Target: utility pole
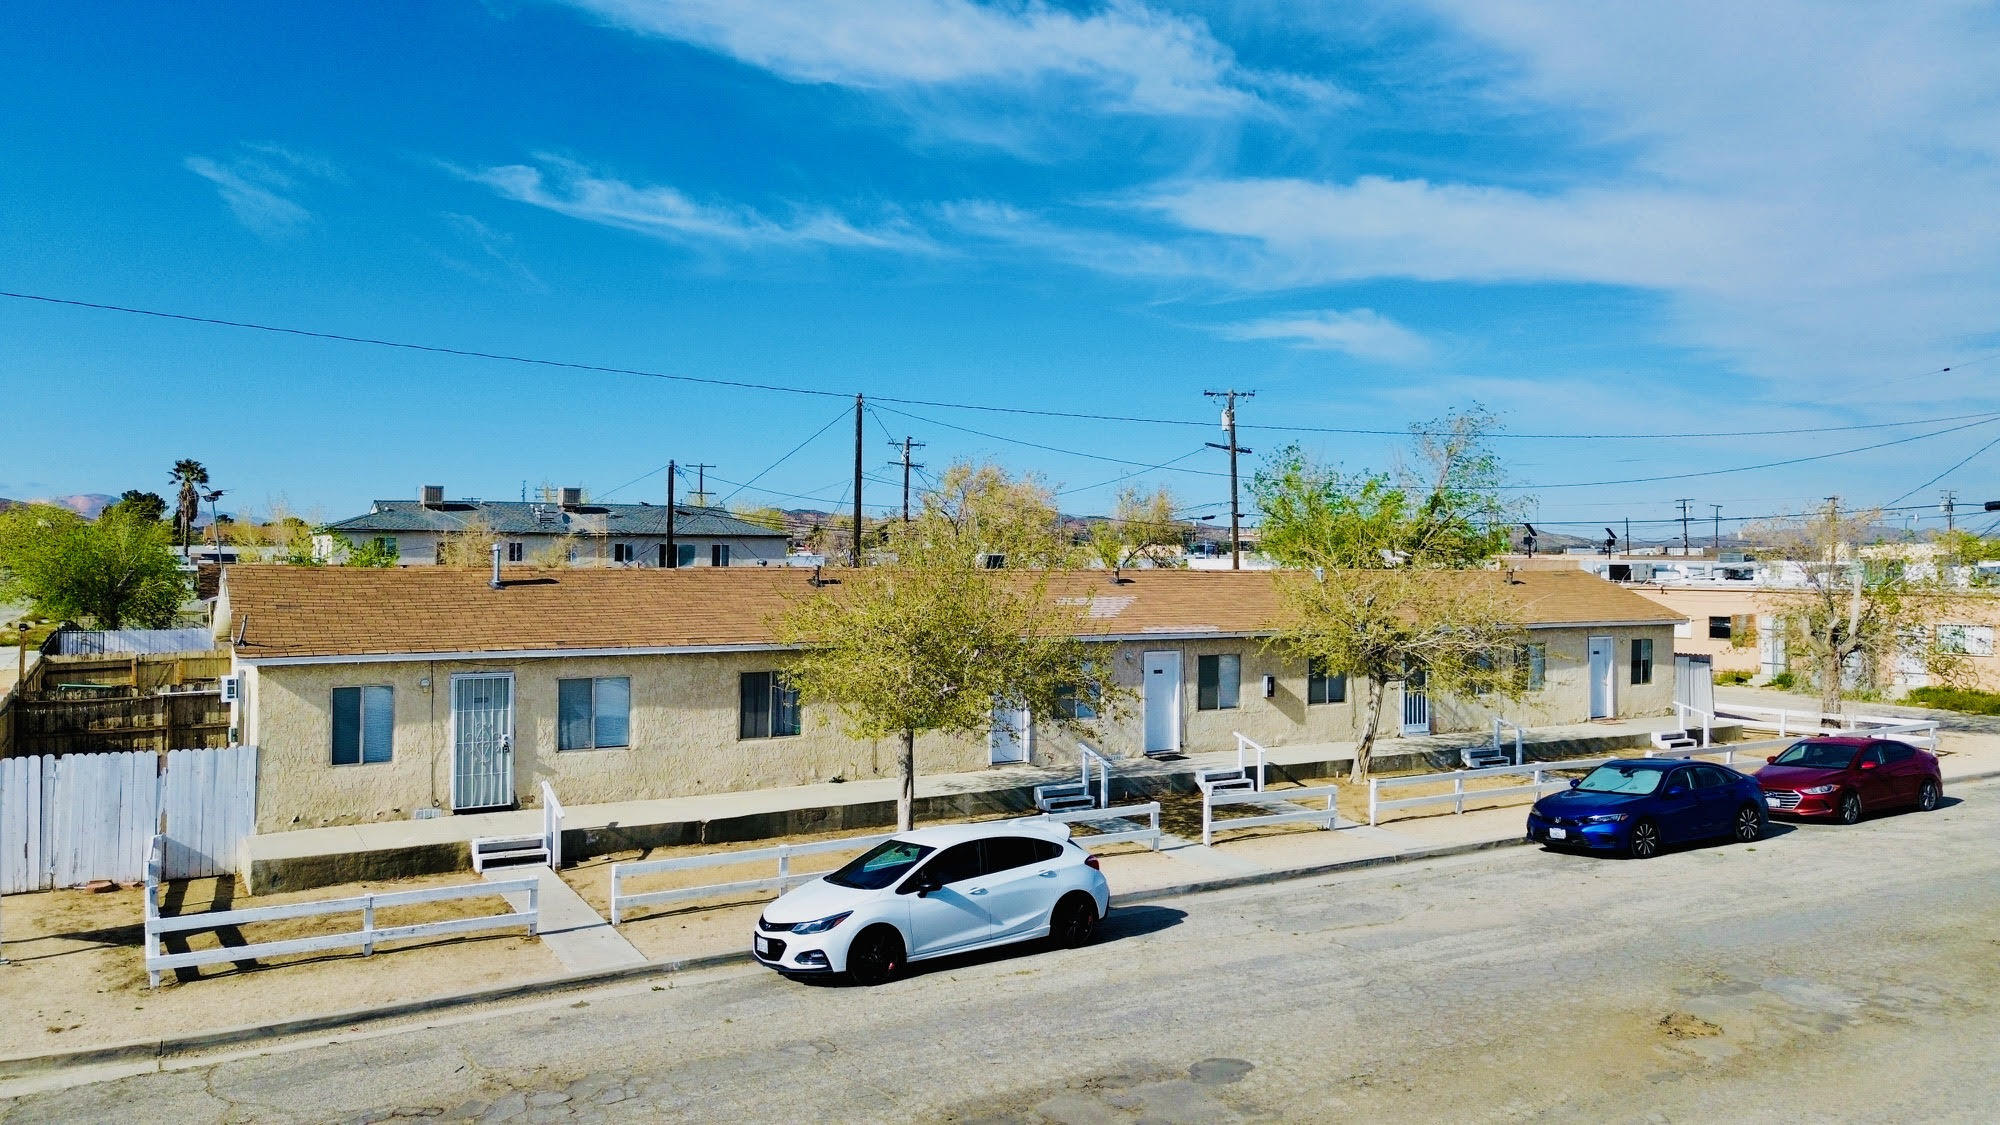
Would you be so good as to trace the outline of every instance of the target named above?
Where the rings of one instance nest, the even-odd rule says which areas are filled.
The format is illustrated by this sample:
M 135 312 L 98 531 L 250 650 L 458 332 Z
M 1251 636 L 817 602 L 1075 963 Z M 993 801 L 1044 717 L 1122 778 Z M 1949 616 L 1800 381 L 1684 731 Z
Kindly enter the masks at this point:
M 1680 508 L 1683 527 L 1683 556 L 1691 555 L 1691 545 L 1689 533 L 1689 523 L 1692 498 L 1685 498 L 1675 501 Z
M 1942 500 L 1942 510 L 1946 520 L 1948 533 L 1955 531 L 1955 490 L 1943 490 L 1941 494 Z
M 911 471 L 923 467 L 920 463 L 913 463 L 911 459 L 911 450 L 923 447 L 926 443 L 915 441 L 907 435 L 900 443 L 892 442 L 892 447 L 899 447 L 901 451 L 902 481 L 902 522 L 908 524 L 911 518 L 910 509 Z
M 667 527 L 665 541 L 665 555 L 662 566 L 669 568 L 678 568 L 678 561 L 676 534 L 676 509 L 675 494 L 678 468 L 676 463 L 671 459 L 667 471 Z
M 1237 398 L 1253 398 L 1255 392 L 1230 389 L 1225 391 L 1204 391 L 1205 397 L 1222 398 L 1226 401 L 1220 420 L 1228 440 L 1227 445 L 1204 443 L 1212 448 L 1226 449 L 1230 456 L 1230 489 L 1232 571 L 1241 569 L 1238 455 L 1253 452 L 1237 445 L 1235 403 Z
M 858 569 L 861 565 L 861 543 L 863 516 L 862 488 L 863 484 L 863 428 L 864 396 L 857 392 L 855 400 L 854 470 L 853 489 L 852 540 L 850 555 L 851 566 Z
M 718 467 L 713 464 L 705 463 L 698 463 L 690 467 L 697 471 L 698 479 L 697 490 L 694 496 L 694 503 L 698 506 L 705 507 L 709 506 L 709 498 L 705 486 L 705 469 L 712 467 Z
M 1719 504 L 1711 504 L 1714 519 L 1713 548 L 1719 560 L 1720 548 L 1720 512 L 1723 506 Z
M 1629 516 L 1624 518 L 1624 552 L 1629 555 L 1631 550 L 1630 533 L 1630 521 Z

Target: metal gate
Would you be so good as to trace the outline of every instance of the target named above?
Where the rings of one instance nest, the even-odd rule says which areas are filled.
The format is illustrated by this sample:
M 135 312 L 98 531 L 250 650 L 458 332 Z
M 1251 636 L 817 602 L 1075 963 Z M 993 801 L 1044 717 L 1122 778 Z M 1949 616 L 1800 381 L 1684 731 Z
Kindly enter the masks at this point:
M 1427 678 L 1422 668 L 1414 668 L 1407 671 L 1403 683 L 1403 713 L 1401 733 L 1405 735 L 1425 735 L 1431 733 L 1431 708 L 1427 693 Z
M 513 677 L 511 673 L 454 674 L 451 681 L 451 719 L 453 750 L 453 808 L 457 812 L 513 805 L 513 718 L 512 697 Z

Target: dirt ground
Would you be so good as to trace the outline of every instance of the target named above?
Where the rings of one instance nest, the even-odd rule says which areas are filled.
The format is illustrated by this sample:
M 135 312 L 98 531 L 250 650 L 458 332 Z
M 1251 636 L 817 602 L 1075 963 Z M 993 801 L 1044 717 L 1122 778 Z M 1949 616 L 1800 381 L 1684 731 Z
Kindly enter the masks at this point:
M 305 1016 L 560 975 L 561 965 L 540 941 L 517 931 L 381 944 L 373 958 L 356 951 L 312 954 L 237 965 L 223 964 L 165 973 L 159 990 L 149 989 L 144 968 L 141 889 L 123 888 L 105 894 L 73 890 L 7 896 L 0 914 L 9 965 L 0 966 L 0 1008 L 13 1017 L 0 1027 L 0 1056 L 30 1055 Z M 236 894 L 233 878 L 195 880 L 169 888 L 164 912 L 179 914 L 474 882 L 468 872 L 247 898 Z M 267 941 L 357 930 L 359 913 L 257 923 L 217 933 L 187 934 L 188 949 Z M 494 896 L 377 910 L 377 925 L 393 925 L 507 911 L 505 901 Z

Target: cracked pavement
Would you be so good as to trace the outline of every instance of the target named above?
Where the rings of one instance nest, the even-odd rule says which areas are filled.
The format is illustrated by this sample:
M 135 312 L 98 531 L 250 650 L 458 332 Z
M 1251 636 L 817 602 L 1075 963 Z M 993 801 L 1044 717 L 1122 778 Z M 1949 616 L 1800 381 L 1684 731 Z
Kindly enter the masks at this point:
M 43 1089 L 0 1103 L 0 1121 L 549 1121 L 741 1119 L 948 1120 L 1013 1123 L 1274 1120 L 1366 1115 L 1388 1119 L 1615 1121 L 1995 1119 L 2000 1096 L 1989 1048 L 2000 1036 L 2000 782 L 1955 786 L 1939 812 L 1875 817 L 1856 827 L 1782 825 L 1762 843 L 1680 849 L 1643 864 L 1517 848 L 1117 909 L 1100 943 L 1082 951 L 1001 953 L 951 961 L 878 989 L 796 984 L 749 965 L 704 971 L 455 1016 L 448 1021 L 271 1045 L 267 1053 L 170 1061 L 159 1071 Z

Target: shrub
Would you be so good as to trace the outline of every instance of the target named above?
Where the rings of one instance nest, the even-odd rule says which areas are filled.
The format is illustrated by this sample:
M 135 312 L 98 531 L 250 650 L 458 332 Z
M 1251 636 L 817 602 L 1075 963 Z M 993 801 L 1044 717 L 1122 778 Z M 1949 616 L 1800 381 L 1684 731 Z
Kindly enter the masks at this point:
M 1773 676 L 1768 683 L 1770 687 L 1781 690 L 1792 690 L 1796 685 L 1796 679 L 1793 673 L 1789 671 L 1784 671 Z
M 1746 670 L 1727 670 L 1716 673 L 1714 678 L 1716 683 L 1727 685 L 1736 685 L 1747 684 L 1752 678 L 1752 673 Z
M 1933 686 L 1913 688 L 1905 695 L 1905 702 L 1973 714 L 2000 715 L 2000 693 L 1968 689 Z

